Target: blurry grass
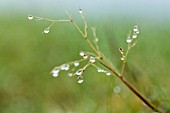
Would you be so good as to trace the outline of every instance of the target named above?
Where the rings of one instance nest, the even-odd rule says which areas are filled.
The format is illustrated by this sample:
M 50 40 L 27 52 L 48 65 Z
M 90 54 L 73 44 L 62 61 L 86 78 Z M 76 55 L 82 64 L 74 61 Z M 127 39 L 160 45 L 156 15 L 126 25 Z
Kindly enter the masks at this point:
M 25 16 L 21 18 L 5 19 L 1 19 L 0 34 L 0 101 L 0 113 L 16 113 L 21 112 L 28 113 L 32 112 L 47 113 L 67 113 L 65 112 L 74 113 L 102 113 L 107 112 L 108 97 L 112 104 L 112 112 L 127 113 L 143 111 L 144 112 L 151 112 L 149 108 L 145 107 L 137 97 L 131 92 L 116 78 L 108 77 L 102 74 L 97 73 L 94 68 L 90 68 L 85 72 L 84 77 L 85 82 L 82 84 L 77 84 L 76 78 L 69 78 L 65 72 L 57 78 L 50 77 L 49 73 L 53 67 L 69 61 L 79 59 L 78 53 L 82 50 L 86 51 L 90 50 L 85 41 L 70 23 L 57 23 L 51 30 L 49 34 L 42 34 L 43 29 L 47 27 L 48 23 L 41 21 L 28 21 Z M 170 59 L 169 61 L 170 53 L 169 47 L 170 39 L 170 34 L 168 31 L 170 28 L 165 25 L 147 24 L 148 22 L 139 24 L 141 31 L 140 35 L 141 39 L 135 48 L 133 48 L 128 59 L 128 63 L 126 69 L 126 73 L 125 77 L 141 92 L 155 104 L 163 106 L 163 109 L 170 106 L 170 102 L 168 94 L 170 94 L 169 85 L 170 80 L 169 75 Z M 120 55 L 118 49 L 120 47 L 126 48 L 125 38 L 128 31 L 135 25 L 130 21 L 123 22 L 118 20 L 109 20 L 111 21 L 93 22 L 97 29 L 97 34 L 100 40 L 99 44 L 105 56 L 117 66 L 120 67 Z M 121 88 L 121 93 L 117 94 L 112 92 L 113 86 L 108 86 L 110 78 L 114 79 L 114 85 L 119 85 Z M 112 94 L 112 98 L 107 96 Z M 87 23 L 93 23 L 92 21 Z

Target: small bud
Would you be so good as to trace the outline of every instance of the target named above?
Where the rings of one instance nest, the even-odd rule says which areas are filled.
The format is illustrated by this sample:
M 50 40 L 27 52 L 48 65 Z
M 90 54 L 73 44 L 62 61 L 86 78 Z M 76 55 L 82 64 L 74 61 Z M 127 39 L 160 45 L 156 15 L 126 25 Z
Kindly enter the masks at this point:
M 31 20 L 34 18 L 32 15 L 28 15 L 28 19 Z
M 98 68 L 97 71 L 100 72 L 104 72 L 106 71 L 100 68 Z
M 85 59 L 89 58 L 88 57 L 88 55 L 86 53 L 82 52 L 80 52 L 79 55 L 83 57 Z
M 121 59 L 122 61 L 125 60 L 125 56 L 122 56 Z
M 51 28 L 45 28 L 44 31 L 44 33 L 47 33 L 45 34 L 49 33 L 49 29 Z

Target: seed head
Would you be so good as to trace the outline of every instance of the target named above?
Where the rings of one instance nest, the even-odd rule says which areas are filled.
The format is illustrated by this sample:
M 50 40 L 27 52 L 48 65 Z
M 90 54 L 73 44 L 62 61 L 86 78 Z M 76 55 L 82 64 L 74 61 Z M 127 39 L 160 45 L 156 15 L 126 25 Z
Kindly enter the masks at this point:
M 32 15 L 28 15 L 28 19 L 31 20 L 34 18 Z

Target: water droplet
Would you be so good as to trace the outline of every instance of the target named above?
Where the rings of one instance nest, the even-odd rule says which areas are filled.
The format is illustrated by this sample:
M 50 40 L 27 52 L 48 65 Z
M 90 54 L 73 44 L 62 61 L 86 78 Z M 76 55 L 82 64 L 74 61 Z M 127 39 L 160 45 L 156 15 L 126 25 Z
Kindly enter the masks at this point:
M 97 71 L 100 72 L 104 72 L 106 71 L 100 68 L 98 68 Z
M 89 61 L 90 63 L 94 63 L 95 62 L 95 58 L 91 56 Z
M 53 70 L 52 73 L 59 73 L 60 70 L 57 68 Z
M 120 86 L 115 86 L 113 90 L 115 94 L 116 93 L 120 93 L 121 91 L 121 90 Z
M 137 34 L 133 34 L 132 38 L 137 38 Z
M 78 76 L 77 81 L 79 83 L 83 83 L 83 76 Z
M 83 58 L 86 59 L 88 58 L 88 55 L 86 54 L 84 54 Z
M 134 33 L 139 34 L 139 30 L 138 30 Z
M 127 39 L 126 41 L 127 43 L 131 43 L 133 41 L 131 39 Z
M 32 15 L 28 15 L 28 19 L 31 20 L 34 18 Z
M 80 69 L 76 71 L 76 75 L 82 75 L 84 70 L 82 69 Z
M 84 56 L 85 53 L 81 51 L 79 54 L 80 56 Z
M 69 64 L 64 64 L 60 67 L 62 71 L 63 70 L 69 70 L 69 66 L 70 68 Z
M 74 64 L 74 66 L 79 66 L 79 62 L 77 61 L 75 61 Z
M 106 72 L 106 76 L 107 74 L 108 76 L 112 74 L 110 72 Z
M 44 31 L 44 33 L 47 33 L 45 34 L 49 33 L 49 29 L 51 28 L 45 28 Z
M 69 77 L 72 77 L 73 75 L 72 71 L 71 73 L 70 71 L 68 74 Z
M 126 59 L 125 58 L 123 55 L 121 58 L 122 61 Z
M 138 28 L 134 28 L 133 31 L 136 32 L 138 31 Z
M 79 13 L 82 14 L 83 13 L 82 9 L 79 8 Z
M 58 77 L 59 74 L 57 73 L 52 73 L 53 78 L 54 77 Z

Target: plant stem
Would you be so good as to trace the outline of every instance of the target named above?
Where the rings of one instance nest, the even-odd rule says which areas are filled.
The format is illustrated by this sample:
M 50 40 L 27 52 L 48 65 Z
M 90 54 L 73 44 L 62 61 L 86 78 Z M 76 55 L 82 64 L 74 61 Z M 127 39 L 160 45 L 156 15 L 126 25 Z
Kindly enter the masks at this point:
M 73 20 L 69 14 L 68 13 L 67 11 L 66 13 L 67 15 L 70 20 L 75 27 L 78 31 L 83 37 L 87 42 L 92 49 L 98 56 L 101 60 L 103 62 L 100 62 L 101 64 L 107 68 L 119 78 L 132 92 L 139 98 L 154 111 L 162 113 L 160 112 L 162 111 L 160 111 L 150 102 L 141 94 L 140 94 L 138 90 L 137 92 L 137 89 L 130 84 L 119 72 L 115 71 L 115 69 L 110 66 L 107 62 L 97 50 L 89 40 L 85 34 L 84 34 Z M 125 64 L 126 63 L 122 64 L 125 65 Z M 124 66 L 123 69 L 124 71 Z M 128 52 L 127 53 L 128 55 Z

